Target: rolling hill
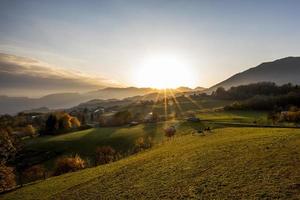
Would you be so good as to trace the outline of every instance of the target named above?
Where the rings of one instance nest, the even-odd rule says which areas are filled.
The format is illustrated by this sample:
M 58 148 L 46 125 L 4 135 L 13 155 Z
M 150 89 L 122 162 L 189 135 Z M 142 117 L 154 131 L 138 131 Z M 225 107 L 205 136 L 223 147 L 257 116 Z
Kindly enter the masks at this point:
M 273 82 L 279 85 L 289 83 L 296 84 L 300 84 L 300 57 L 288 57 L 280 59 L 271 62 L 266 62 L 261 64 L 256 67 L 251 68 L 243 72 L 236 74 L 229 78 L 209 88 L 206 92 L 211 92 L 219 87 L 223 87 L 227 89 L 233 86 L 244 85 L 252 83 L 261 82 Z
M 300 177 L 298 167 L 300 163 L 300 133 L 299 129 L 253 128 L 222 128 L 213 130 L 213 132 L 203 136 L 190 134 L 173 138 L 149 150 L 113 163 L 55 177 L 28 185 L 2 196 L 3 200 L 26 199 L 299 199 Z
M 133 87 L 123 88 L 115 88 L 111 87 L 85 93 L 60 93 L 47 95 L 39 98 L 19 97 L 10 97 L 4 95 L 0 96 L 0 114 L 14 114 L 21 111 L 25 110 L 29 110 L 41 107 L 47 107 L 50 109 L 54 109 L 69 108 L 77 105 L 83 102 L 95 99 L 102 99 L 104 100 L 116 98 L 117 99 L 121 99 L 138 95 L 144 95 L 149 93 L 155 91 L 155 89 L 147 88 L 137 88 Z

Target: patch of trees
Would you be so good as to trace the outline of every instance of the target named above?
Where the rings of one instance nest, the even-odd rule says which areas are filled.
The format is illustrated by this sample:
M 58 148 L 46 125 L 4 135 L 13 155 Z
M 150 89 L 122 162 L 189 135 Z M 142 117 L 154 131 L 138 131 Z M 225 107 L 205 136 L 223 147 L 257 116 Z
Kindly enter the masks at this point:
M 64 112 L 60 113 L 51 113 L 48 117 L 45 123 L 44 135 L 45 134 L 49 134 L 54 135 L 68 132 L 76 129 L 80 127 L 81 125 L 80 121 L 75 117 L 73 117 L 67 113 L 62 113 Z
M 143 137 L 139 137 L 139 138 L 135 140 L 135 142 L 133 152 L 136 153 L 137 153 L 144 150 L 151 148 L 153 145 L 152 138 L 150 137 L 145 138 Z
M 21 147 L 20 142 L 18 138 L 12 134 L 12 130 L 9 128 L 0 128 L 0 192 L 10 189 L 14 188 L 16 184 L 16 177 L 14 172 L 15 172 L 14 168 L 10 166 L 10 163 L 14 160 L 17 153 L 20 149 Z
M 291 106 L 300 106 L 300 100 L 299 102 L 300 96 L 300 92 L 298 93 L 294 92 L 290 92 L 290 93 L 284 95 L 272 96 L 264 96 L 266 95 L 255 96 L 249 99 L 242 101 L 237 101 L 230 105 L 224 107 L 225 110 L 286 110 Z
M 266 82 L 258 83 L 233 87 L 227 90 L 221 87 L 217 88 L 217 90 L 210 95 L 214 98 L 230 100 L 235 100 L 235 102 L 227 106 L 223 109 L 230 110 L 272 110 L 277 109 L 283 110 L 287 109 L 291 106 L 300 106 L 300 87 L 296 85 L 288 84 L 278 86 L 274 83 Z
M 108 116 L 103 116 L 99 117 L 99 125 L 102 126 L 120 126 L 128 124 L 133 120 L 133 116 L 132 113 L 127 110 L 123 111 L 116 112 L 113 116 L 106 117 Z
M 278 86 L 274 83 L 270 82 L 262 82 L 258 83 L 255 83 L 246 85 L 242 85 L 234 87 L 229 88 L 231 89 L 226 90 L 222 87 L 217 88 L 217 90 L 212 93 L 212 97 L 219 98 L 219 99 L 238 100 L 244 100 L 257 96 L 277 96 L 286 95 L 290 93 L 300 93 L 300 87 L 296 85 L 289 84 L 285 84 L 280 86 Z
M 30 182 L 43 179 L 46 179 L 46 170 L 44 166 L 40 164 L 36 164 L 38 165 L 34 165 L 28 168 L 23 171 L 22 176 L 24 182 Z
M 278 111 L 280 110 L 269 112 L 268 117 L 268 119 L 272 121 L 273 124 L 275 124 L 279 122 L 285 122 L 296 123 L 300 123 L 300 108 L 292 106 L 293 107 L 290 107 L 288 111 Z
M 112 124 L 117 126 L 119 125 L 123 125 L 127 124 L 132 121 L 132 113 L 126 110 L 124 111 L 120 111 L 114 114 L 114 115 L 111 122 L 112 122 Z
M 96 165 L 107 164 L 111 162 L 113 162 L 117 160 L 119 156 L 115 149 L 114 149 L 110 146 L 104 146 L 100 147 L 97 147 L 96 151 L 95 152 L 95 163 Z
M 85 162 L 79 155 L 74 155 L 76 156 L 68 157 L 64 157 L 58 158 L 55 165 L 54 174 L 55 176 L 60 175 L 65 173 L 77 171 L 85 168 L 86 167 L 86 163 Z

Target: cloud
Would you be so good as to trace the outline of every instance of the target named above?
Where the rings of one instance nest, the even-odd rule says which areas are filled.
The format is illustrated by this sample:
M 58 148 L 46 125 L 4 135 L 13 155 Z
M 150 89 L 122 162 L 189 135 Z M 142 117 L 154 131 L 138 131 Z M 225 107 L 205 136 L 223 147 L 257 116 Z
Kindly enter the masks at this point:
M 97 89 L 109 86 L 121 86 L 118 83 L 112 80 L 101 77 L 95 77 L 75 71 L 66 70 L 54 67 L 46 63 L 36 60 L 30 58 L 17 56 L 8 54 L 0 53 L 0 94 L 15 96 L 38 96 L 51 93 L 66 92 L 83 92 L 95 89 Z

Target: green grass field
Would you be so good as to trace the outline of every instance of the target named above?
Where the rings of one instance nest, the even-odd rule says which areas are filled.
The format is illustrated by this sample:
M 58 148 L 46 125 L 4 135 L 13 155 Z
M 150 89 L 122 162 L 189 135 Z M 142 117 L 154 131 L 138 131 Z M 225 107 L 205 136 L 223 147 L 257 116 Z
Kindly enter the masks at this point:
M 71 155 L 78 154 L 85 159 L 93 161 L 96 148 L 102 146 L 111 146 L 119 152 L 123 153 L 123 154 L 133 149 L 136 140 L 141 137 L 146 138 L 150 137 L 154 145 L 160 143 L 165 139 L 164 132 L 164 128 L 170 125 L 175 125 L 177 129 L 178 134 L 188 134 L 196 130 L 194 128 L 203 127 L 202 123 L 193 124 L 176 120 L 172 121 L 156 123 L 142 124 L 131 127 L 118 127 L 96 128 L 64 134 L 56 136 L 46 136 L 25 140 L 25 150 L 44 151 L 52 151 L 59 152 L 63 155 Z M 48 168 L 52 168 L 55 158 L 53 158 L 45 163 Z
M 93 162 L 95 150 L 98 147 L 106 145 L 111 146 L 118 151 L 124 154 L 133 149 L 135 141 L 140 137 L 146 138 L 150 136 L 154 145 L 160 143 L 165 139 L 164 134 L 164 128 L 170 125 L 175 125 L 179 135 L 190 134 L 206 126 L 210 126 L 211 128 L 226 127 L 226 124 L 219 125 L 215 122 L 236 123 L 251 123 L 255 120 L 259 119 L 266 120 L 265 113 L 257 112 L 211 112 L 202 112 L 197 115 L 202 119 L 209 123 L 196 123 L 186 122 L 183 120 L 176 120 L 157 123 L 141 124 L 137 126 L 130 127 L 126 126 L 122 127 L 116 127 L 96 128 L 80 131 L 65 134 L 56 136 L 46 136 L 25 140 L 25 150 L 43 151 L 53 151 L 58 152 L 63 155 L 71 155 L 78 154 L 85 159 Z M 51 170 L 55 161 L 56 157 L 53 158 L 45 162 L 46 166 Z
M 229 104 L 233 102 L 228 100 L 223 100 L 208 98 L 204 98 L 206 97 L 201 98 L 193 99 L 185 97 L 178 97 L 176 101 L 178 102 L 174 104 L 171 100 L 167 105 L 166 111 L 168 115 L 175 113 L 183 114 L 188 111 L 200 111 L 206 109 L 210 109 L 219 108 Z M 128 110 L 133 113 L 141 113 L 146 114 L 150 112 L 155 112 L 159 114 L 160 115 L 164 115 L 165 113 L 165 105 L 163 101 L 159 102 L 154 105 L 139 105 L 141 104 L 135 105 L 136 104 L 123 107 L 122 109 L 127 110 Z
M 250 128 L 219 128 L 204 136 L 188 134 L 184 134 L 144 152 L 140 153 L 110 164 L 87 169 L 74 173 L 70 173 L 57 177 L 52 177 L 47 180 L 31 184 L 0 197 L 4 199 L 104 199 L 224 199 L 300 199 L 300 193 L 300 129 Z

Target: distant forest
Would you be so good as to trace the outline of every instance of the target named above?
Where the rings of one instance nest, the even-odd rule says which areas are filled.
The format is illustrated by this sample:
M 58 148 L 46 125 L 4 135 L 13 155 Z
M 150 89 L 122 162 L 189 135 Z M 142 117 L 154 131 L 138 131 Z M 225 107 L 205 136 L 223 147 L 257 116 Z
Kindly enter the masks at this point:
M 217 90 L 212 93 L 212 97 L 220 99 L 232 100 L 235 102 L 230 105 L 224 107 L 224 109 L 231 110 L 273 110 L 280 111 L 287 110 L 291 107 L 300 107 L 300 86 L 290 84 L 286 84 L 279 86 L 274 83 L 268 82 L 262 82 L 258 83 L 233 87 L 227 90 L 221 87 L 217 88 Z

